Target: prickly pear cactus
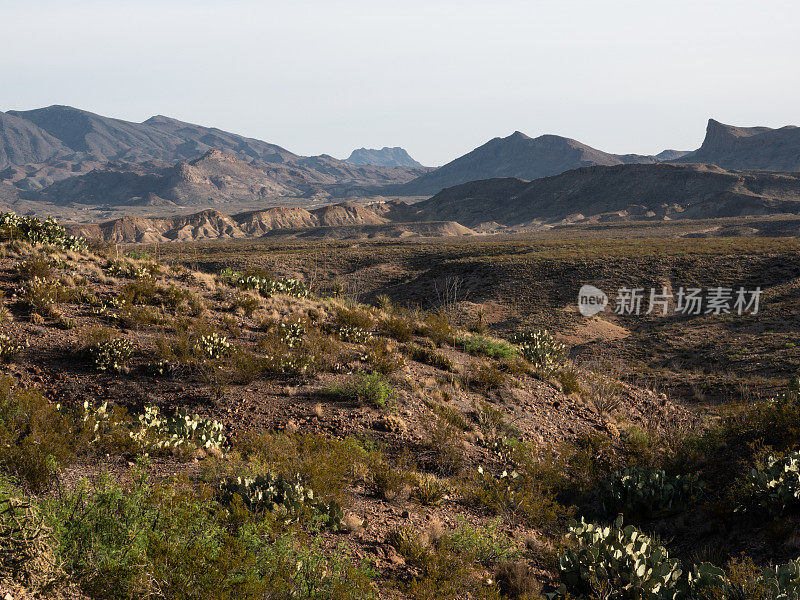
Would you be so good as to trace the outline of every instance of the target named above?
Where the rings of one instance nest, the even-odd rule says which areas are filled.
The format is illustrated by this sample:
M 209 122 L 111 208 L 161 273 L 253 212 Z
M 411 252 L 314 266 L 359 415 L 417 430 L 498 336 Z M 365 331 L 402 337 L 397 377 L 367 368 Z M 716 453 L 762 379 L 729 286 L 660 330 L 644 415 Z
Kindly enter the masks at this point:
M 768 456 L 764 466 L 760 468 L 754 468 L 748 476 L 747 485 L 750 501 L 748 505 L 739 506 L 739 510 L 765 511 L 774 516 L 783 514 L 790 510 L 800 508 L 800 451 L 794 451 L 781 458 L 772 455 Z
M 220 500 L 223 504 L 230 504 L 238 494 L 245 506 L 254 513 L 267 511 L 286 522 L 298 521 L 306 510 L 314 517 L 319 518 L 324 526 L 338 530 L 344 515 L 340 506 L 334 502 L 326 503 L 315 497 L 312 489 L 304 485 L 298 475 L 293 482 L 280 475 L 276 477 L 268 474 L 249 478 L 238 477 L 225 479 L 219 486 Z
M 629 467 L 623 471 L 614 473 L 603 485 L 603 503 L 607 512 L 616 514 L 619 510 L 631 514 L 651 516 L 660 516 L 681 510 L 696 499 L 703 491 L 705 484 L 695 475 L 685 475 L 667 476 L 663 470 L 645 467 Z
M 563 584 L 554 597 L 564 597 L 568 594 L 579 597 L 599 597 L 611 600 L 661 600 L 678 598 L 681 573 L 680 562 L 676 559 L 670 559 L 667 550 L 632 526 L 623 527 L 621 516 L 614 524 L 606 526 L 574 521 L 570 524 L 567 537 L 572 546 L 560 559 L 559 568 Z

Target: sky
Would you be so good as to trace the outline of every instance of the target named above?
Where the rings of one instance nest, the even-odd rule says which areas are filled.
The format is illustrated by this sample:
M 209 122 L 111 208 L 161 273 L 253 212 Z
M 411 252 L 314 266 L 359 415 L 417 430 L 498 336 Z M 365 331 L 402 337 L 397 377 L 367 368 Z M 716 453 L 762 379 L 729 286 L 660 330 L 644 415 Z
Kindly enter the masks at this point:
M 342 159 L 357 147 L 401 146 L 424 165 L 439 166 L 493 138 L 519 130 L 531 136 L 549 133 L 571 137 L 608 152 L 651 154 L 667 148 L 692 150 L 701 144 L 708 118 L 743 126 L 800 124 L 800 34 L 800 2 L 719 0 L 625 1 L 408 0 L 174 1 L 0 0 L 0 110 L 22 110 L 62 103 L 134 122 L 160 114 L 269 141 L 302 155 L 329 154 Z

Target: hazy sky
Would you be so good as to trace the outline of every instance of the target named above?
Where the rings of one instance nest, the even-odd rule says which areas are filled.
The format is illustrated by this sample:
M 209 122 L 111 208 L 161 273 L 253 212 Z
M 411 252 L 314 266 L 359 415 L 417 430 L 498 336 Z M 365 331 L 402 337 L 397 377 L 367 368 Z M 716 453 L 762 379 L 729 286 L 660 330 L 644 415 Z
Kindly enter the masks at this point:
M 0 0 L 0 111 L 64 104 L 138 122 L 158 113 L 267 140 L 301 154 L 329 154 L 344 158 L 356 147 L 402 146 L 425 165 L 443 164 L 492 138 L 520 130 L 532 136 L 548 133 L 569 136 L 609 152 L 655 153 L 665 148 L 694 149 L 700 144 L 708 117 L 732 124 L 777 126 L 800 123 L 800 2 L 718 0 L 561 1 L 545 2 L 489 1 L 264 1 L 14 1 Z

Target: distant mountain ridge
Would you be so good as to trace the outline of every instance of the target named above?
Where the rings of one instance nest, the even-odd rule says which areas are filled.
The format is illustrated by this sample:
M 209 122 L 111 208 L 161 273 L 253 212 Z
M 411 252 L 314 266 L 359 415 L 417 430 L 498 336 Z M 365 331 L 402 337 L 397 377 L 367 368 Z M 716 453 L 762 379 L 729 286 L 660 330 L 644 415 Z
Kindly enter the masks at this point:
M 257 200 L 265 201 L 281 197 L 308 197 L 317 196 L 344 197 L 361 195 L 366 187 L 373 188 L 404 178 L 409 179 L 420 170 L 408 172 L 396 167 L 357 166 L 324 156 L 281 163 L 246 162 L 217 150 L 210 150 L 195 159 L 161 166 L 132 163 L 111 163 L 86 173 L 60 180 L 37 192 L 22 195 L 58 205 L 160 206 L 212 206 Z
M 759 172 L 728 171 L 713 165 L 664 163 L 660 164 L 637 164 L 587 167 L 532 181 L 509 178 L 501 178 L 470 182 L 447 189 L 427 200 L 414 205 L 418 210 L 418 218 L 426 220 L 452 220 L 471 228 L 487 223 L 518 227 L 588 221 L 600 221 L 730 217 L 784 213 L 800 214 L 800 174 Z
M 605 166 L 635 163 L 653 163 L 657 160 L 651 156 L 633 155 L 615 155 L 598 150 L 572 139 L 554 135 L 543 135 L 533 139 L 521 132 L 517 131 L 504 138 L 495 138 L 472 151 L 406 184 L 399 185 L 392 189 L 398 195 L 428 195 L 437 193 L 443 189 L 471 181 L 493 178 L 512 177 L 530 180 L 558 174 L 569 170 L 586 166 Z
M 167 204 L 210 205 L 220 201 L 272 198 L 285 196 L 346 198 L 391 184 L 404 183 L 425 172 L 422 167 L 357 165 L 328 156 L 302 157 L 271 143 L 158 115 L 139 123 L 106 117 L 71 107 L 58 105 L 40 109 L 0 113 L 0 184 L 4 201 L 11 202 L 15 199 L 44 200 L 63 205 L 78 203 L 161 205 Z M 181 175 L 191 172 L 195 162 L 204 159 L 203 167 L 211 166 L 210 156 L 215 156 L 216 163 L 208 177 L 198 176 L 202 181 L 181 181 Z M 239 162 L 235 165 L 229 161 L 223 168 L 223 155 Z
M 794 172 L 800 172 L 800 128 L 793 126 L 786 126 L 776 129 L 765 127 L 740 127 L 728 125 L 709 119 L 705 139 L 699 149 L 675 160 L 682 163 L 712 163 L 726 169 L 740 169 Z
M 274 204 L 281 198 L 311 199 L 316 205 L 354 197 L 433 196 L 441 191 L 472 182 L 506 178 L 534 181 L 590 167 L 619 167 L 627 165 L 690 164 L 714 164 L 726 170 L 800 172 L 800 128 L 737 127 L 709 120 L 703 145 L 695 151 L 666 150 L 656 155 L 610 154 L 569 138 L 553 135 L 530 137 L 518 131 L 506 137 L 497 137 L 437 169 L 423 168 L 401 148 L 357 149 L 345 161 L 326 155 L 303 157 L 275 144 L 159 115 L 140 123 L 111 118 L 72 107 L 58 105 L 33 110 L 0 112 L 0 200 L 6 206 L 23 205 L 30 212 L 40 200 L 62 207 L 92 205 L 106 209 L 115 206 L 191 206 L 200 208 L 239 202 L 240 208 Z M 690 171 L 681 171 L 692 181 L 698 176 Z M 648 181 L 655 186 L 658 180 L 650 174 Z
M 246 160 L 256 159 L 268 162 L 280 162 L 297 158 L 294 154 L 276 145 L 210 128 L 183 122 L 163 116 L 155 116 L 141 123 L 137 123 L 106 117 L 68 106 L 56 105 L 44 108 L 25 111 L 9 111 L 5 114 L 27 121 L 58 140 L 67 151 L 60 156 L 80 160 L 142 162 L 149 160 L 174 161 L 191 159 L 213 148 Z
M 464 235 L 508 231 L 520 231 L 568 224 L 683 219 L 706 219 L 783 214 L 800 214 L 800 174 L 730 171 L 711 165 L 665 163 L 583 167 L 554 176 L 529 181 L 512 178 L 498 178 L 471 182 L 447 189 L 427 200 L 414 204 L 392 201 L 363 204 L 352 202 L 312 209 L 282 206 L 228 216 L 216 210 L 205 210 L 189 215 L 160 218 L 123 218 L 99 224 L 71 225 L 73 233 L 117 243 L 181 241 L 278 235 L 309 238 L 344 238 Z
M 422 167 L 423 165 L 412 158 L 405 149 L 398 147 L 384 147 L 381 149 L 372 149 L 362 148 L 354 150 L 346 160 L 351 163 L 359 165 L 392 166 L 411 167 Z

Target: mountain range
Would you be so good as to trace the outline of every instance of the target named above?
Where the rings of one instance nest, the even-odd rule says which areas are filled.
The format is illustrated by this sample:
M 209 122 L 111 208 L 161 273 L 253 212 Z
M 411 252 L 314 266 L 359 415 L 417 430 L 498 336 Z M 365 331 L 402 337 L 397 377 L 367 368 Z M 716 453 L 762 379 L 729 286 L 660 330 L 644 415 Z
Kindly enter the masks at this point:
M 74 233 L 116 243 L 184 241 L 198 239 L 259 237 L 278 234 L 299 237 L 344 238 L 432 236 L 457 236 L 506 231 L 522 231 L 578 223 L 720 218 L 780 214 L 800 215 L 800 173 L 783 173 L 730 171 L 704 164 L 631 164 L 587 167 L 532 181 L 510 178 L 481 180 L 446 189 L 428 200 L 411 204 L 401 201 L 384 201 L 365 204 L 350 202 L 308 210 L 301 207 L 278 207 L 229 215 L 211 209 L 189 215 L 160 218 L 122 218 L 99 224 L 78 224 L 70 226 Z
M 795 212 L 797 174 L 800 170 L 800 128 L 735 127 L 710 119 L 702 146 L 694 151 L 667 150 L 655 155 L 607 153 L 566 137 L 547 135 L 532 138 L 520 132 L 492 140 L 437 169 L 423 168 L 401 148 L 357 149 L 344 161 L 325 155 L 304 157 L 271 143 L 158 115 L 139 123 L 110 118 L 63 105 L 33 110 L 0 112 L 0 203 L 9 209 L 18 206 L 35 213 L 38 207 L 70 208 L 75 216 L 89 206 L 109 214 L 137 207 L 138 214 L 177 213 L 214 207 L 230 212 L 288 205 L 310 208 L 356 198 L 429 197 L 403 216 L 407 222 L 455 221 L 469 228 L 513 227 L 595 219 L 656 218 Z M 292 224 L 295 228 L 332 226 L 310 216 Z M 399 223 L 396 209 L 392 215 L 371 226 Z M 245 236 L 256 230 L 239 227 Z M 346 221 L 348 227 L 368 224 Z
M 233 187 L 233 196 L 248 194 L 253 198 L 292 196 L 346 197 L 363 194 L 364 189 L 406 182 L 425 172 L 424 167 L 358 165 L 325 155 L 306 157 L 297 155 L 277 145 L 211 128 L 187 123 L 163 116 L 154 116 L 141 123 L 119 120 L 66 106 L 52 106 L 36 110 L 0 112 L 0 186 L 6 185 L 0 199 L 15 195 L 7 187 L 15 188 L 20 199 L 51 201 L 59 204 L 82 203 L 131 204 L 140 201 L 149 204 L 182 204 L 193 205 L 230 199 Z M 217 191 L 195 187 L 196 193 L 167 193 L 167 198 L 160 195 L 173 179 L 197 178 L 192 170 L 196 162 L 209 158 L 211 152 L 221 162 L 220 154 L 236 160 L 235 168 L 215 169 L 206 183 L 221 186 Z M 243 181 L 231 181 L 239 176 L 245 177 Z

